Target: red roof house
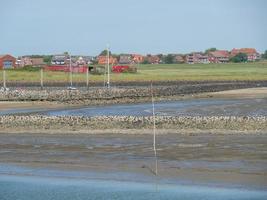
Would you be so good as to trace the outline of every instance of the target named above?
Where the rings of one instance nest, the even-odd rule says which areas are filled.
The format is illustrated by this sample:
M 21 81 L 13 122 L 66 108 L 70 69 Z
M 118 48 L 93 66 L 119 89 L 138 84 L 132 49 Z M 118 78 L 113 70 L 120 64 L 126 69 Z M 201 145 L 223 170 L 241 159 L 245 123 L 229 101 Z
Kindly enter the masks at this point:
M 233 57 L 239 53 L 243 53 L 247 55 L 248 59 L 248 61 L 255 61 L 259 59 L 260 58 L 260 54 L 257 52 L 255 48 L 246 48 L 236 49 L 234 48 L 231 52 L 231 57 Z
M 16 67 L 16 58 L 8 54 L 4 55 L 0 55 L 0 69 L 7 69 Z
M 210 52 L 209 53 L 209 59 L 210 63 L 224 63 L 229 62 L 229 57 L 230 55 L 228 51 L 226 50 L 218 50 Z
M 98 63 L 99 65 L 103 65 L 107 64 L 107 56 L 98 56 L 97 60 L 98 58 Z M 115 58 L 111 56 L 109 58 L 109 63 L 112 64 L 117 64 L 118 63 L 117 58 Z

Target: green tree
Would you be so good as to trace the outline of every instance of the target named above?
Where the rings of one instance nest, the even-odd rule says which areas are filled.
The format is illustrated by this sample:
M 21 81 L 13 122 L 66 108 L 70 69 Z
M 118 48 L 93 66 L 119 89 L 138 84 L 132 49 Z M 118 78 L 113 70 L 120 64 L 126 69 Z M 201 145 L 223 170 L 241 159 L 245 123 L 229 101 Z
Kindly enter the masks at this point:
M 266 49 L 263 55 L 262 53 L 262 58 L 265 59 L 267 59 L 267 51 Z
M 106 49 L 102 51 L 99 55 L 100 56 L 106 56 L 108 51 Z M 109 51 L 109 55 L 112 55 L 111 52 L 112 51 Z
M 174 55 L 170 54 L 166 55 L 168 56 L 165 56 L 163 60 L 164 60 L 164 63 L 169 64 L 173 64 L 174 62 Z
M 213 52 L 217 50 L 215 47 L 213 47 L 205 50 L 205 54 L 208 54 L 209 52 Z
M 243 62 L 247 62 L 248 59 L 246 54 L 242 53 L 238 53 L 238 54 L 231 58 L 230 61 L 236 63 Z
M 143 62 L 140 64 L 150 64 L 147 58 L 144 58 Z
M 46 55 L 44 56 L 43 57 L 43 61 L 47 64 L 51 64 L 52 59 L 52 55 Z

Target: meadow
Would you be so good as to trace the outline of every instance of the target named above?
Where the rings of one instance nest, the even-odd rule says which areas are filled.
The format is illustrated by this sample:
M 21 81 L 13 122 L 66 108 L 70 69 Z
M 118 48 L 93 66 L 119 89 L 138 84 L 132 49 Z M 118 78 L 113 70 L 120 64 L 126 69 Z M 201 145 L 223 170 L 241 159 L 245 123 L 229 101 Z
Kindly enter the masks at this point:
M 191 65 L 187 64 L 169 64 L 147 65 L 137 65 L 138 73 L 120 73 L 122 74 L 111 73 L 111 82 L 124 81 L 194 81 L 217 81 L 252 80 L 267 80 L 267 62 L 257 62 L 253 63 L 242 63 L 236 64 L 232 63 L 224 64 L 195 64 Z M 22 69 L 11 69 L 6 71 L 6 79 L 9 83 L 11 81 L 22 82 L 40 82 L 40 70 L 38 69 L 20 70 Z M 44 82 L 69 82 L 69 73 L 64 72 L 60 72 L 44 71 Z M 104 75 L 95 75 L 89 74 L 89 82 L 104 82 Z M 73 74 L 73 82 L 86 82 L 86 74 Z M 4 72 L 0 71 L 0 83 L 3 79 L 3 73 Z

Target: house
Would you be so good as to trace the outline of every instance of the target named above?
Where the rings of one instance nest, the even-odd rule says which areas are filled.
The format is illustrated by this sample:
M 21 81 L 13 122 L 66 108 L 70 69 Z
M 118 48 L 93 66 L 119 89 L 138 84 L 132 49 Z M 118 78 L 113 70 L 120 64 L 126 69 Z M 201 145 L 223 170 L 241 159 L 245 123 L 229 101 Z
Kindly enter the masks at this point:
M 97 61 L 98 59 L 98 64 L 101 65 L 106 65 L 107 63 L 107 56 L 98 56 Z M 115 58 L 111 56 L 109 58 L 109 63 L 112 64 L 117 64 L 118 63 L 117 58 Z
M 23 57 L 18 57 L 16 61 L 16 65 L 17 67 L 32 66 L 32 62 L 30 57 L 28 56 L 21 56 Z
M 69 55 L 64 54 L 61 54 L 57 55 L 53 55 L 51 62 L 52 65 L 64 65 L 69 64 Z
M 132 54 L 132 61 L 135 63 L 142 63 L 144 61 L 144 57 L 142 55 L 136 54 Z
M 4 69 L 15 68 L 16 66 L 16 58 L 8 54 L 4 55 L 0 55 L 0 69 Z
M 185 61 L 183 56 L 181 55 L 175 55 L 174 58 L 174 63 L 184 63 Z
M 233 57 L 240 53 L 243 53 L 247 55 L 248 61 L 255 61 L 260 59 L 260 54 L 255 50 L 257 49 L 251 48 L 247 48 L 235 49 L 236 48 L 232 49 L 230 56 Z
M 120 55 L 119 58 L 119 64 L 131 64 L 132 63 L 132 59 L 131 55 Z
M 188 54 L 186 56 L 186 62 L 189 64 L 205 64 L 209 63 L 209 61 L 208 56 L 200 52 L 196 52 Z
M 225 63 L 229 62 L 229 57 L 230 55 L 228 51 L 226 50 L 218 50 L 210 52 L 209 53 L 209 62 L 212 63 Z
M 146 58 L 149 64 L 159 64 L 160 63 L 160 59 L 159 56 L 155 55 L 147 55 L 147 57 Z
M 43 57 L 40 57 L 36 58 L 31 58 L 32 66 L 41 67 L 45 65 L 45 63 L 43 59 Z
M 84 57 L 80 56 L 77 58 L 74 59 L 76 60 L 72 60 L 75 62 L 75 65 L 82 66 L 86 66 L 87 65 L 87 61 Z

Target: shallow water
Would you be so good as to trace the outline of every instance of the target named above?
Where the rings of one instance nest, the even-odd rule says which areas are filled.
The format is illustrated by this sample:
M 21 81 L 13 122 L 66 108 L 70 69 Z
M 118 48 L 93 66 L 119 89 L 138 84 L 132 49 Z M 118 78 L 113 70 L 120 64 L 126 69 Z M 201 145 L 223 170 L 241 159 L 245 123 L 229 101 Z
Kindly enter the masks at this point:
M 197 116 L 228 115 L 233 115 L 238 116 L 242 115 L 251 116 L 255 116 L 262 115 L 267 116 L 267 99 L 263 98 L 255 99 L 215 99 L 199 99 L 185 100 L 162 102 L 157 102 L 155 105 L 156 115 L 164 116 L 178 116 L 182 115 L 193 116 Z M 63 115 L 86 116 L 129 116 L 127 115 L 136 116 L 150 116 L 152 111 L 150 103 L 144 103 L 142 104 L 133 104 L 104 106 L 94 107 L 87 107 L 72 109 L 57 110 L 53 111 L 44 112 L 44 114 L 49 115 Z
M 13 199 L 27 200 L 31 199 L 38 200 L 62 200 L 60 199 L 69 200 L 92 199 L 103 199 L 118 200 L 123 199 L 127 200 L 136 199 L 182 199 L 186 200 L 197 199 L 207 200 L 214 199 L 220 200 L 233 199 L 249 199 L 262 200 L 267 198 L 267 191 L 239 189 L 235 189 L 216 187 L 193 186 L 185 185 L 177 185 L 150 183 L 126 182 L 98 180 L 72 179 L 36 177 L 24 176 L 0 176 L 0 200 L 15 200 Z

